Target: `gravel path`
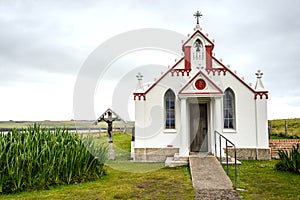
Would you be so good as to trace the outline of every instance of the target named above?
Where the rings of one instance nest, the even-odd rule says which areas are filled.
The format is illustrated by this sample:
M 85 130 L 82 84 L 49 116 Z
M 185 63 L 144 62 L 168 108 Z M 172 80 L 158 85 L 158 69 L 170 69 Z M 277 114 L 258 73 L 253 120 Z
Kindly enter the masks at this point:
M 241 198 L 237 192 L 233 190 L 232 183 L 220 164 L 214 156 L 210 156 L 204 155 L 198 154 L 200 155 L 194 155 L 189 157 L 190 167 L 193 185 L 195 192 L 195 199 L 198 200 L 241 200 Z
M 203 189 L 201 190 L 197 190 L 196 192 L 195 199 L 198 200 L 242 200 L 242 199 L 235 190 L 221 189 L 214 189 L 216 190 L 208 189 Z

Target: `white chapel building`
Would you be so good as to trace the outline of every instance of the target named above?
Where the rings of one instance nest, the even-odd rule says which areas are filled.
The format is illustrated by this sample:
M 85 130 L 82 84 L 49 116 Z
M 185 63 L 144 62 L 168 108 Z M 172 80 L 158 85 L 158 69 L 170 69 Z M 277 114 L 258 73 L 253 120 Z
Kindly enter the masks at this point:
M 215 139 L 216 132 L 221 134 L 235 144 L 237 151 L 237 158 L 242 159 L 270 159 L 270 150 L 268 141 L 267 110 L 268 91 L 264 89 L 262 82 L 262 72 L 256 71 L 257 81 L 254 87 L 248 84 L 220 60 L 216 59 L 213 54 L 214 42 L 202 33 L 198 20 L 201 14 L 197 12 L 197 23 L 195 31 L 182 45 L 184 55 L 155 82 L 151 86 L 140 87 L 133 93 L 135 102 L 135 140 L 132 144 L 132 151 L 134 160 L 141 161 L 163 161 L 169 156 L 176 154 L 182 157 L 188 157 L 191 152 L 206 152 L 217 156 L 219 154 L 214 148 L 219 141 Z M 141 79 L 140 73 L 137 78 Z

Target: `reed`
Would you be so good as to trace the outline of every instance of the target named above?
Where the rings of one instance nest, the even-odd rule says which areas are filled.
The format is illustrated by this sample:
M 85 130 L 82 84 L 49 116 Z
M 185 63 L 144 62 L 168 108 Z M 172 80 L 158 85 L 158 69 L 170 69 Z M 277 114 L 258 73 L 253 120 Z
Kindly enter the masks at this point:
M 82 182 L 94 179 L 100 177 L 104 172 L 104 162 L 106 161 L 107 151 L 105 147 L 101 145 L 95 145 L 91 136 L 82 137 L 77 134 L 69 133 L 67 129 L 61 128 L 57 128 L 53 130 L 41 127 L 41 125 L 35 124 L 25 129 L 15 129 L 5 134 L 0 134 L 0 193 L 11 193 L 25 190 L 44 189 L 52 185 L 63 184 L 69 184 L 77 182 Z

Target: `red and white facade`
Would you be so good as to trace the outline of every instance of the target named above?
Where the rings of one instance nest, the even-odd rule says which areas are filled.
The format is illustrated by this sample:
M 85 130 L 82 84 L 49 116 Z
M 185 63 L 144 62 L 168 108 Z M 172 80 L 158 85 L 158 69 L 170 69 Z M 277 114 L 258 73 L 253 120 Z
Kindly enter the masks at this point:
M 163 161 L 165 157 L 177 152 L 182 157 L 188 156 L 190 152 L 195 151 L 215 153 L 214 147 L 215 143 L 214 132 L 217 131 L 233 142 L 241 153 L 237 157 L 249 159 L 268 159 L 270 150 L 268 143 L 267 116 L 267 107 L 268 91 L 265 90 L 261 81 L 261 77 L 262 73 L 257 72 L 257 82 L 254 88 L 246 83 L 220 61 L 213 56 L 214 43 L 200 31 L 200 26 L 197 25 L 196 30 L 181 47 L 185 55 L 154 83 L 148 87 L 144 87 L 138 88 L 134 94 L 135 106 L 135 140 L 132 145 L 132 152 L 135 160 L 154 161 Z M 174 94 L 174 108 L 172 101 L 165 95 L 169 91 Z

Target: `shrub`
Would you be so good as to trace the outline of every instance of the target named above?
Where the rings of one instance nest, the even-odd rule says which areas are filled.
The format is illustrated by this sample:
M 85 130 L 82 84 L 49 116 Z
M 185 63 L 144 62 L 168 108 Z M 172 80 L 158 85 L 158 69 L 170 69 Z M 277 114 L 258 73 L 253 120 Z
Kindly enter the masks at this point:
M 76 182 L 81 182 L 97 178 L 103 174 L 103 168 L 106 157 L 106 149 L 102 146 L 95 146 L 91 137 L 81 137 L 77 134 L 71 133 L 66 129 L 61 129 L 57 128 L 53 131 L 36 124 L 25 129 L 19 130 L 15 129 L 5 134 L 0 134 L 0 193 L 10 193 L 24 190 L 41 189 L 47 188 L 51 185 L 62 184 L 70 184 Z
M 279 150 L 278 153 L 280 159 L 278 163 L 276 164 L 276 168 L 280 170 L 287 171 L 291 171 L 296 173 L 300 173 L 300 144 L 295 145 L 297 146 L 293 146 L 292 150 L 290 152 L 282 150 Z

